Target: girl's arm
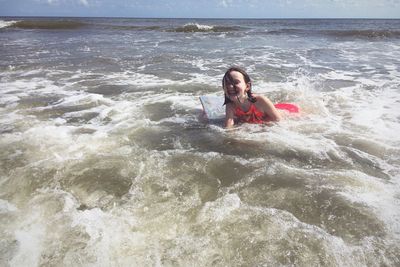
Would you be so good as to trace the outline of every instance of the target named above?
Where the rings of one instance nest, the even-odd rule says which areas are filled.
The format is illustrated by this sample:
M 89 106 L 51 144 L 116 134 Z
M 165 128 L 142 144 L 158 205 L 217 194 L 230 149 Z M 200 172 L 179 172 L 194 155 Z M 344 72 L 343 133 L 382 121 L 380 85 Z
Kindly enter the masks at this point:
M 231 103 L 227 103 L 229 104 L 226 104 L 226 112 L 225 123 L 225 127 L 228 128 L 232 127 L 234 124 L 234 109 L 232 104 Z
M 277 110 L 273 104 L 267 97 L 263 96 L 257 96 L 257 102 L 255 103 L 259 103 L 261 106 L 266 115 L 272 120 L 270 121 L 280 121 L 282 118 L 280 114 Z

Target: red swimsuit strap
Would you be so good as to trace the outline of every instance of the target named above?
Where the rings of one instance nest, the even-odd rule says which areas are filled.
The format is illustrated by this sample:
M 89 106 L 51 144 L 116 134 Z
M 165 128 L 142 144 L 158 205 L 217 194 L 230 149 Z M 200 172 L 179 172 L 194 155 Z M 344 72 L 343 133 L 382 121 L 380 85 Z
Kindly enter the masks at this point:
M 263 116 L 264 114 L 264 113 L 258 110 L 254 104 L 251 104 L 249 110 L 246 112 L 245 113 L 241 107 L 237 107 L 235 111 L 235 115 L 238 116 L 251 115 L 253 114 L 257 116 Z
M 258 110 L 254 104 L 251 104 L 249 110 L 246 112 L 245 112 L 240 108 L 242 107 L 237 107 L 235 111 L 235 115 L 237 116 L 239 120 L 243 122 L 254 123 L 263 123 L 264 121 L 263 116 L 264 118 L 264 113 Z

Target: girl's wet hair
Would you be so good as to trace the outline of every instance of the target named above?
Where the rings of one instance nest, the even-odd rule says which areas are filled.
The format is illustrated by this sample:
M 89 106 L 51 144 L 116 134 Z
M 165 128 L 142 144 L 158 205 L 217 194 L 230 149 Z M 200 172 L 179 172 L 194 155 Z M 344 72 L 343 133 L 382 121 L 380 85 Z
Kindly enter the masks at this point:
M 252 86 L 250 77 L 246 72 L 245 70 L 239 67 L 235 66 L 233 66 L 228 69 L 224 75 L 222 81 L 222 86 L 224 89 L 227 83 L 233 84 L 233 79 L 231 75 L 232 70 L 233 71 L 236 71 L 242 74 L 244 78 L 244 80 L 246 84 L 250 83 L 250 87 L 248 91 L 247 90 L 248 99 L 253 103 L 257 102 L 256 101 L 256 99 L 253 95 L 252 90 Z M 225 95 L 225 100 L 224 105 L 232 102 L 226 94 Z

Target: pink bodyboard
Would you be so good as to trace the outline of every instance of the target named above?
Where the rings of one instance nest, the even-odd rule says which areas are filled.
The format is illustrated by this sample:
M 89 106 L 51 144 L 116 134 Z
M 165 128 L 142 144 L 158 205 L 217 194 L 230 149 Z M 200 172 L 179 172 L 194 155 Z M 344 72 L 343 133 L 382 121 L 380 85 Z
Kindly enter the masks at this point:
M 285 110 L 289 112 L 290 113 L 299 113 L 299 109 L 300 110 L 298 106 L 294 104 L 290 103 L 276 103 L 278 104 L 274 104 L 274 105 L 276 109 Z

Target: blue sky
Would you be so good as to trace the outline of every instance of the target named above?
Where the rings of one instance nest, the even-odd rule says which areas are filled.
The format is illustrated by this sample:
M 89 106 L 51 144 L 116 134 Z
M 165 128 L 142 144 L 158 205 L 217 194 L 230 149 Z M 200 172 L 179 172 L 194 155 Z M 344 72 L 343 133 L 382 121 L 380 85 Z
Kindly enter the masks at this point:
M 202 18 L 400 18 L 400 0 L 0 0 L 0 16 L 84 16 L 139 17 L 171 17 Z

